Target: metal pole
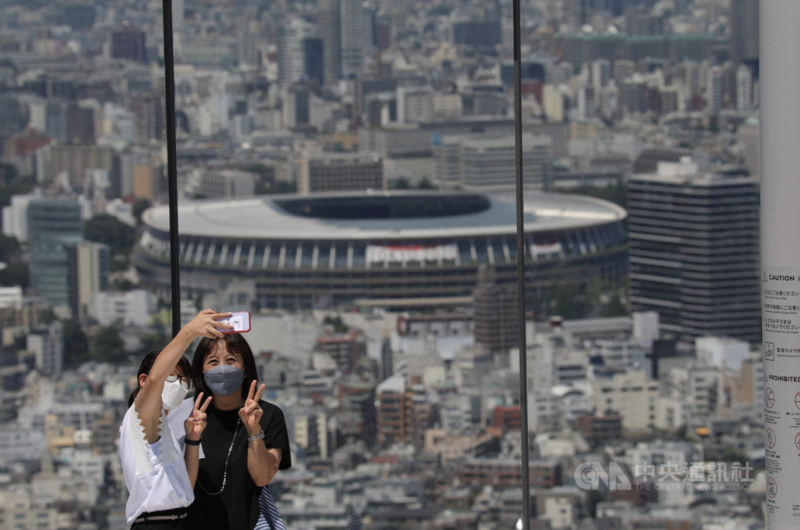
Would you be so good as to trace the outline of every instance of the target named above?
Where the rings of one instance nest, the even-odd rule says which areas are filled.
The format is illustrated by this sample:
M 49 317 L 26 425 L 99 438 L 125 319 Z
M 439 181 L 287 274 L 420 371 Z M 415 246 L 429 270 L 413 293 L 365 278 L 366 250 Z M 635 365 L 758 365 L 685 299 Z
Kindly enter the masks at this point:
M 760 2 L 760 152 L 761 200 L 760 217 L 762 324 L 764 381 L 764 396 L 755 396 L 763 402 L 765 438 L 766 492 L 764 499 L 768 530 L 797 530 L 799 525 L 797 502 L 797 493 L 800 488 L 800 460 L 796 457 L 800 444 L 800 433 L 795 416 L 800 410 L 799 376 L 800 372 L 800 333 L 800 241 L 797 231 L 800 215 L 796 200 L 800 195 L 800 180 L 798 176 L 798 139 L 800 135 L 800 109 L 796 88 L 800 82 L 800 67 L 796 59 L 800 36 L 797 30 L 797 22 L 800 18 L 800 3 L 796 0 L 767 0 Z
M 522 114 L 521 23 L 521 0 L 513 0 L 513 32 L 515 127 L 516 196 L 517 284 L 519 335 L 520 403 L 521 413 L 521 433 L 523 509 L 522 526 L 523 530 L 529 530 L 531 514 L 530 497 L 528 418 L 526 322 L 525 299 L 525 256 L 524 229 L 523 162 Z
M 181 328 L 180 309 L 181 293 L 180 289 L 178 207 L 176 136 L 174 63 L 173 40 L 172 0 L 162 0 L 163 12 L 165 88 L 166 110 L 166 125 L 168 186 L 170 241 L 171 298 L 172 316 L 172 330 L 173 336 L 177 335 Z

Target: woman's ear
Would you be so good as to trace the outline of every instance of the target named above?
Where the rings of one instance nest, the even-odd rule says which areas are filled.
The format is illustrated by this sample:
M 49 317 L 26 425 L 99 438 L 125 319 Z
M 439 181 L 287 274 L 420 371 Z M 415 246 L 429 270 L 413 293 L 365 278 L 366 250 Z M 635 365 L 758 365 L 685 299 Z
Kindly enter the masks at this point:
M 142 388 L 144 385 L 147 378 L 147 374 L 141 374 L 138 376 L 138 380 L 139 388 Z

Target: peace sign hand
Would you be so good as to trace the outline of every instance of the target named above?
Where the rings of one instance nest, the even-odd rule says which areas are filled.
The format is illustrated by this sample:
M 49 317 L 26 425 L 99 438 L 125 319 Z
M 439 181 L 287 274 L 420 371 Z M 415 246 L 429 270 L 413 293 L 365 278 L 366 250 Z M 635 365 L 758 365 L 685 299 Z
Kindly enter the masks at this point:
M 186 439 L 192 441 L 196 441 L 200 439 L 202 433 L 206 426 L 207 422 L 206 421 L 207 417 L 206 410 L 212 400 L 211 395 L 201 404 L 203 393 L 201 392 L 196 398 L 193 409 L 189 417 L 184 423 L 186 435 Z
M 253 381 L 250 388 L 245 404 L 238 412 L 240 418 L 250 436 L 255 436 L 261 433 L 260 419 L 263 414 L 263 410 L 259 407 L 259 401 L 266 385 L 262 384 L 256 392 L 256 381 Z

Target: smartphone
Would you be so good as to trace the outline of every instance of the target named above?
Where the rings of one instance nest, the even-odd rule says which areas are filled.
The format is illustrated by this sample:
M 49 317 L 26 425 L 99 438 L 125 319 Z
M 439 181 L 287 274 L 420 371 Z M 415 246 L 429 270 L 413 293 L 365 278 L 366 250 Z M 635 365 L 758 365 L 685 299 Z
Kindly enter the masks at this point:
M 239 311 L 231 313 L 233 314 L 229 317 L 219 321 L 232 326 L 233 330 L 220 330 L 221 332 L 226 334 L 233 333 L 245 333 L 251 331 L 250 316 L 249 311 Z

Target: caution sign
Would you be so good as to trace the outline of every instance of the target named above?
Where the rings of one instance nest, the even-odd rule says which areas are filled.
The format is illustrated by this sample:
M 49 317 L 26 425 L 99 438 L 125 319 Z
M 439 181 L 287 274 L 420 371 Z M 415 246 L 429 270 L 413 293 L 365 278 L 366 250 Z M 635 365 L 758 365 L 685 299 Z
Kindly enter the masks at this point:
M 800 459 L 797 454 L 800 449 L 800 270 L 790 270 L 783 268 L 765 268 L 761 276 L 762 298 L 763 352 L 765 384 L 764 407 L 765 435 L 765 453 L 767 477 L 767 509 L 770 523 L 800 524 L 800 506 L 797 502 L 797 493 L 800 489 Z

